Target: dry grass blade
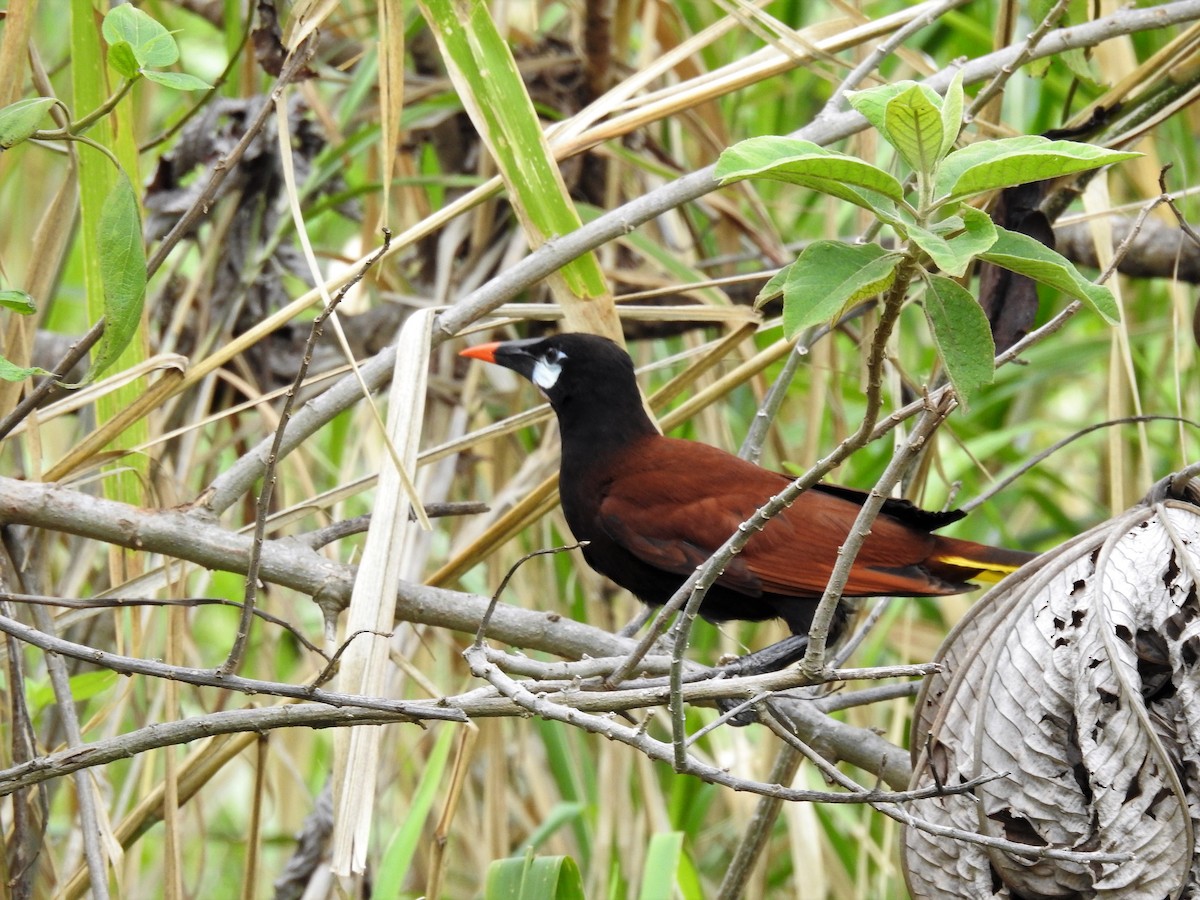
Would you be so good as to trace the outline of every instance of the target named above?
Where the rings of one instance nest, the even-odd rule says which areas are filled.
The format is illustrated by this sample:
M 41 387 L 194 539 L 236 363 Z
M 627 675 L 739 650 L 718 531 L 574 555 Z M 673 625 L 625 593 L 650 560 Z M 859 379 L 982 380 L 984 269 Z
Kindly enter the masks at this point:
M 331 16 L 339 7 L 339 0 L 298 0 L 291 10 L 286 31 L 285 43 L 288 49 L 293 52 Z
M 31 257 L 35 264 L 24 289 L 36 299 L 49 297 L 70 246 L 77 188 L 77 169 L 71 165 L 33 233 Z M 18 366 L 27 366 L 31 358 L 36 328 L 42 323 L 45 303 L 39 305 L 39 313 L 32 317 L 16 316 L 11 318 L 3 333 L 3 345 L 6 357 Z M 20 382 L 0 382 L 0 418 L 10 414 L 20 393 Z M 10 7 L 0 51 L 1 56 L 11 36 L 21 30 L 15 19 L 23 13 Z M 14 71 L 5 67 L 0 59 L 0 71 Z
M 116 436 L 125 433 L 132 423 L 138 422 L 147 414 L 158 407 L 177 391 L 186 374 L 175 361 L 169 359 L 165 364 L 161 361 L 150 368 L 166 368 L 165 372 L 134 401 L 126 406 L 100 428 L 90 434 L 45 473 L 45 479 L 51 481 L 61 480 L 86 465 L 108 461 L 107 457 L 101 459 L 100 454 Z M 143 364 L 131 367 L 140 371 L 148 367 Z M 129 379 L 120 376 L 117 381 L 128 383 Z
M 363 395 L 383 442 L 400 477 L 400 482 L 407 494 L 411 508 L 422 528 L 429 531 L 431 527 L 412 480 L 411 465 L 407 464 L 394 444 L 361 373 L 348 342 L 314 253 L 305 225 L 296 184 L 285 91 L 276 104 L 276 120 L 281 162 L 289 204 L 308 266 L 326 309 L 331 311 L 330 320 L 342 350 L 361 388 Z M 385 254 L 377 253 L 364 264 L 364 269 Z
M 421 567 L 417 537 L 423 529 L 409 521 L 410 502 L 397 468 L 386 467 L 380 476 L 371 524 L 345 623 L 344 640 L 351 641 L 342 658 L 338 684 L 345 690 L 377 697 L 382 693 L 388 667 L 389 636 L 394 622 L 395 590 L 400 578 L 412 579 Z M 334 774 L 334 820 L 333 871 L 343 877 L 358 877 L 365 871 L 379 764 L 378 755 L 382 732 L 374 728 L 359 728 L 338 732 L 339 749 Z M 405 470 L 414 470 L 423 426 L 429 359 L 429 338 L 434 311 L 426 310 L 414 313 L 403 326 L 390 395 L 388 435 L 400 453 Z
M 390 224 L 391 202 L 391 187 L 397 161 L 401 115 L 404 104 L 404 25 L 403 4 L 396 0 L 380 0 L 378 7 L 379 32 L 381 37 L 379 48 L 380 121 L 382 137 L 382 183 L 381 226 Z

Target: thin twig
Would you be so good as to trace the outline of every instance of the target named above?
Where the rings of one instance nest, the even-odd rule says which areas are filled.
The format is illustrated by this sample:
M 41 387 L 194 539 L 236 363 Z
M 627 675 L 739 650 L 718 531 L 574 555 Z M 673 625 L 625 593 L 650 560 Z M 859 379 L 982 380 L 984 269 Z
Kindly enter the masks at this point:
M 490 621 L 499 602 L 499 598 L 518 569 L 526 562 L 536 557 L 572 551 L 587 546 L 588 541 L 583 541 L 572 544 L 551 548 L 543 548 L 524 555 L 510 566 L 493 595 L 476 632 L 473 644 L 476 648 L 482 647 Z
M 324 668 L 312 681 L 310 686 L 318 686 L 326 683 L 333 679 L 338 671 L 341 658 L 359 636 L 373 636 L 391 640 L 394 634 L 364 629 L 360 629 L 347 635 L 335 652 L 328 659 L 328 663 Z
M 1144 423 L 1155 421 L 1167 421 L 1185 424 L 1200 430 L 1200 421 L 1169 415 L 1142 415 L 1124 417 L 1093 424 L 1078 430 L 1056 442 L 1024 462 L 1013 471 L 989 485 L 987 489 L 959 507 L 964 512 L 969 512 L 986 503 L 994 496 L 1004 490 L 1019 478 L 1071 443 L 1095 431 L 1121 425 Z
M 244 654 L 254 613 L 258 587 L 258 575 L 270 504 L 275 482 L 275 469 L 286 429 L 296 397 L 305 382 L 315 346 L 321 335 L 323 325 L 346 295 L 386 253 L 391 241 L 391 231 L 383 228 L 383 245 L 368 259 L 313 320 L 297 372 L 286 394 L 264 473 L 263 485 L 257 502 L 252 546 L 244 592 L 244 603 L 237 630 L 229 655 L 219 669 L 220 674 L 228 674 L 237 670 Z
M 11 803 L 12 830 L 7 849 L 8 886 L 13 897 L 22 900 L 33 897 L 33 882 L 38 868 L 36 864 L 44 842 L 44 831 L 49 821 L 46 792 L 35 792 L 23 787 Z M 33 760 L 37 752 L 37 740 L 27 700 L 24 658 L 19 641 L 5 634 L 10 720 L 9 750 L 16 765 Z M 20 562 L 25 556 L 13 528 L 3 527 L 0 531 L 0 541 L 10 564 L 9 569 L 17 585 L 25 585 L 26 573 Z M 0 615 L 13 615 L 9 602 L 0 600 Z M 40 815 L 34 814 L 34 803 L 41 805 Z
M 1200 235 L 1195 231 L 1182 213 L 1178 208 L 1174 194 L 1168 191 L 1166 184 L 1166 174 L 1174 164 L 1168 163 L 1160 170 L 1159 183 L 1163 200 L 1168 206 L 1176 219 L 1178 226 L 1196 245 L 1200 247 Z
M 855 691 L 844 691 L 827 694 L 812 701 L 815 707 L 825 714 L 856 707 L 871 705 L 914 696 L 920 689 L 922 683 L 915 681 L 880 685 Z
M 33 411 L 52 390 L 66 379 L 67 375 L 87 354 L 103 335 L 106 320 L 102 316 L 88 331 L 72 344 L 61 360 L 50 370 L 51 374 L 42 378 L 36 384 L 0 423 L 0 440 L 2 440 Z
M 947 13 L 965 4 L 966 0 L 944 0 L 940 5 L 930 7 L 921 15 L 915 18 L 891 34 L 888 39 L 878 46 L 851 71 L 838 86 L 816 118 L 828 115 L 840 110 L 846 93 L 854 90 L 910 37 L 919 31 L 933 24 Z
M 373 514 L 367 513 L 353 518 L 332 523 L 328 526 L 293 537 L 314 549 L 319 549 L 329 544 L 348 537 L 367 532 Z M 423 508 L 428 519 L 482 514 L 489 511 L 488 504 L 478 501 L 427 502 Z M 410 509 L 409 520 L 416 521 L 417 517 Z
M 1037 46 L 1067 11 L 1070 0 L 1057 0 L 1054 6 L 1048 11 L 1039 24 L 1021 44 L 1015 57 L 1000 68 L 989 82 L 979 92 L 964 114 L 964 122 L 969 124 L 983 107 L 1000 92 L 1020 67 L 1033 58 Z
M 171 665 L 157 661 L 124 656 L 68 641 L 0 614 L 0 631 L 50 653 L 76 659 L 126 675 L 142 675 L 250 694 L 264 694 L 320 703 L 337 707 L 355 707 L 395 713 L 417 720 L 425 718 L 460 722 L 465 721 L 463 714 L 455 710 L 423 704 L 325 690 L 309 686 L 245 678 L 233 675 L 222 675 L 213 670 Z
M 919 419 L 907 441 L 894 452 L 892 459 L 860 510 L 850 531 L 838 552 L 838 559 L 812 621 L 809 631 L 809 642 L 806 654 L 801 664 L 801 670 L 814 677 L 823 670 L 829 630 L 849 576 L 854 560 L 870 532 L 870 527 L 894 488 L 914 463 L 927 442 L 953 408 L 955 403 L 953 392 L 945 392 L 937 405 L 931 405 Z
M 740 457 L 756 464 L 760 462 L 763 448 L 773 422 L 786 398 L 788 390 L 801 362 L 808 355 L 808 349 L 815 340 L 814 336 L 809 335 L 806 339 L 795 343 L 778 375 L 773 382 L 757 411 L 738 452 Z
M 318 703 L 290 704 L 264 709 L 225 710 L 174 722 L 158 722 L 141 729 L 35 758 L 0 770 L 0 796 L 11 794 L 24 788 L 88 769 L 127 759 L 137 754 L 164 747 L 181 745 L 217 735 L 300 727 L 320 728 L 347 725 L 399 723 L 413 721 L 407 713 L 353 707 L 337 708 Z M 457 710 L 440 710 L 460 716 L 453 721 L 465 721 L 465 716 Z
M 101 598 L 75 599 L 50 596 L 0 591 L 0 602 L 8 601 L 26 605 L 39 605 L 80 610 L 95 609 L 149 607 L 171 607 L 194 608 L 208 606 L 223 606 L 242 609 L 243 603 L 222 598 L 197 597 L 183 598 Z M 306 649 L 325 657 L 325 652 L 311 642 L 291 623 L 256 607 L 253 614 L 262 620 L 285 630 Z
M 97 784 L 85 773 L 77 773 L 74 778 L 76 786 L 75 799 L 79 809 L 79 827 L 84 831 L 82 836 L 87 870 L 92 884 L 92 894 L 95 900 L 105 900 L 109 897 L 106 855 L 101 844 L 100 823 Z M 68 749 L 78 752 L 84 745 L 75 699 L 72 692 L 71 680 L 64 657 L 52 651 L 43 655 L 64 730 Z M 32 610 L 38 628 L 51 636 L 55 630 L 54 621 L 45 607 L 37 606 Z

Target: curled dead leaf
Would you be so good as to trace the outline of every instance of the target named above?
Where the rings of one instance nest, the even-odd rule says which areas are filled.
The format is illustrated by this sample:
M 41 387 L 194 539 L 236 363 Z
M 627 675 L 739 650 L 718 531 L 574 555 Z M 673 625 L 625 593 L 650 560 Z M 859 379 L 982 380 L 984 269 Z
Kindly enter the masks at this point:
M 1200 882 L 1194 835 L 1200 816 L 1200 484 L 1194 480 L 1172 491 L 1167 480 L 1139 506 L 1039 558 L 985 596 L 938 651 L 943 672 L 928 680 L 921 694 L 913 729 L 914 788 L 959 784 L 979 777 L 994 776 L 972 793 L 917 801 L 909 811 L 920 820 L 1042 848 L 1077 852 L 1071 860 L 1019 856 L 911 827 L 904 831 L 904 869 L 913 898 L 984 897 L 1172 898 L 1190 896 Z

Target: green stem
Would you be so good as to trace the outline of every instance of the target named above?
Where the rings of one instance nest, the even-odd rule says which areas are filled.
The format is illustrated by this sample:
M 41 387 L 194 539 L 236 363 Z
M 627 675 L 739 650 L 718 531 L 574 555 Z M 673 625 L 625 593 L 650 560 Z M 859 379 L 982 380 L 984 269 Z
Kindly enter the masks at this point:
M 61 140 L 80 139 L 80 135 L 112 111 L 129 92 L 137 79 L 124 79 L 119 89 L 91 112 L 78 120 L 69 124 L 64 128 L 51 131 L 36 131 L 31 139 L 44 140 Z

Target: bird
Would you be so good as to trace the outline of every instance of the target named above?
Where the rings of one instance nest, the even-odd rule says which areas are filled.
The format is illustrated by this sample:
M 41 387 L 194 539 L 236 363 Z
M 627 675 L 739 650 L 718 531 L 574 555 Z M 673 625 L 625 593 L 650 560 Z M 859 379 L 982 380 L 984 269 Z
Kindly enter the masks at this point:
M 532 382 L 550 404 L 558 419 L 561 445 L 559 492 L 564 517 L 589 566 L 652 607 L 665 604 L 696 569 L 763 505 L 793 480 L 708 444 L 661 435 L 645 409 L 629 353 L 610 339 L 585 333 L 562 333 L 545 337 L 485 343 L 462 350 L 459 355 L 509 368 Z M 777 652 L 758 655 L 754 672 L 780 669 L 804 656 L 810 625 L 844 541 L 868 495 L 863 491 L 822 482 L 807 490 L 766 525 L 723 570 L 702 601 L 698 614 L 709 622 L 783 620 L 794 638 L 779 642 Z M 934 530 L 964 517 L 962 511 L 933 512 L 901 499 L 887 499 L 852 565 L 841 597 L 953 595 L 975 589 L 974 579 L 998 580 L 1037 555 L 933 534 Z M 841 604 L 830 633 L 831 643 L 844 630 L 847 617 Z

